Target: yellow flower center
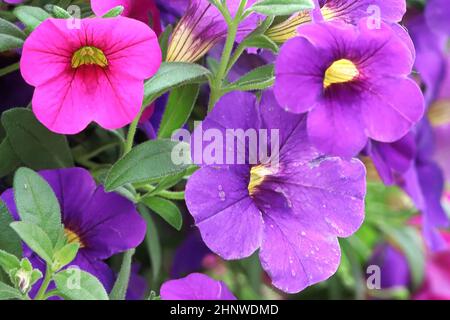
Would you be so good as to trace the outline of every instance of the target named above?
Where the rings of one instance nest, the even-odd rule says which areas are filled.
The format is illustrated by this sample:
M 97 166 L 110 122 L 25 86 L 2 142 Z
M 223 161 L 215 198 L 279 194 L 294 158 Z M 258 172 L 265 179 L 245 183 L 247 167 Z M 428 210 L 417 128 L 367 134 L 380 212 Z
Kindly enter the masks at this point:
M 65 228 L 64 231 L 67 238 L 68 243 L 78 243 L 80 248 L 83 248 L 84 246 L 83 241 L 82 243 L 81 239 L 78 234 L 69 229 Z
M 92 46 L 84 46 L 79 49 L 73 54 L 71 64 L 72 68 L 77 68 L 83 65 L 97 65 L 101 67 L 104 67 L 108 65 L 108 62 L 106 57 L 102 50 Z
M 450 122 L 450 100 L 442 99 L 433 103 L 430 108 L 428 112 L 428 117 L 431 123 L 434 127 L 437 127 L 449 124 Z
M 359 76 L 359 72 L 356 66 L 352 61 L 345 59 L 341 59 L 336 61 L 326 70 L 324 79 L 323 83 L 325 88 L 327 88 L 333 84 L 344 83 L 349 82 L 353 80 Z
M 250 180 L 248 186 L 248 190 L 250 195 L 253 195 L 256 191 L 258 186 L 260 186 L 263 182 L 265 178 L 266 177 L 273 173 L 265 166 L 262 165 L 252 166 L 250 173 Z

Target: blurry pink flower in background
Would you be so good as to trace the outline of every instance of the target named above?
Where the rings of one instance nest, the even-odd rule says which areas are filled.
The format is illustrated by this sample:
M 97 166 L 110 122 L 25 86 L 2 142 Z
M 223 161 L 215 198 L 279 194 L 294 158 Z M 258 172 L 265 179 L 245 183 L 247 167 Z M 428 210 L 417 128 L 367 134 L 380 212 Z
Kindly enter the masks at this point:
M 157 35 L 161 34 L 161 30 L 160 13 L 154 0 L 91 0 L 91 6 L 93 11 L 96 15 L 100 17 L 107 13 L 111 9 L 118 6 L 123 6 L 124 8 L 122 15 L 127 17 L 141 21 L 151 26 Z
M 65 19 L 48 19 L 40 24 L 27 39 L 24 45 L 20 68 L 24 79 L 30 84 L 36 87 L 32 102 L 33 111 L 38 119 L 48 128 L 56 133 L 73 134 L 80 132 L 93 120 L 106 129 L 116 129 L 131 123 L 138 113 L 142 103 L 144 91 L 143 80 L 151 77 L 156 73 L 162 60 L 161 52 L 156 35 L 148 26 L 139 21 L 123 17 L 103 19 L 99 18 L 82 19 L 79 29 L 70 29 Z

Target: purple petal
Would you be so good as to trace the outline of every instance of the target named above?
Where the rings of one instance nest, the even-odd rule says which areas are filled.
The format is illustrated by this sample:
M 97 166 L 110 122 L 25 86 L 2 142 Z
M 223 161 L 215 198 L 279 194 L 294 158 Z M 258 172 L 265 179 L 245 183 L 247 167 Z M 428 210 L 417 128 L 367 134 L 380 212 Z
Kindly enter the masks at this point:
M 367 133 L 369 137 L 375 140 L 383 142 L 393 142 L 403 137 L 410 129 L 413 124 L 418 122 L 422 118 L 424 111 L 424 99 L 419 87 L 414 81 L 409 79 L 385 78 L 381 84 L 374 84 L 364 92 L 365 100 L 363 97 L 362 109 L 363 121 L 367 129 Z
M 237 259 L 250 256 L 260 245 L 262 236 L 263 222 L 260 212 L 251 199 L 247 188 L 249 180 L 250 169 L 246 166 L 230 166 L 220 168 L 208 167 L 202 168 L 194 173 L 189 180 L 186 189 L 186 204 L 197 226 L 200 230 L 203 240 L 210 249 L 225 259 Z
M 212 279 L 205 275 L 198 273 L 193 273 L 184 278 L 168 281 L 163 284 L 160 291 L 162 301 L 163 300 L 236 300 L 235 297 L 223 282 Z

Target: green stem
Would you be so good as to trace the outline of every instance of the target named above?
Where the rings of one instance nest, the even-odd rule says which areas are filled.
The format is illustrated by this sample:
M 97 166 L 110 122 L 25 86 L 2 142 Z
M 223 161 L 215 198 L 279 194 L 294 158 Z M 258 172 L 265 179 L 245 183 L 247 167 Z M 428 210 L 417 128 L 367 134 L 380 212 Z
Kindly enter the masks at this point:
M 146 106 L 142 106 L 140 111 L 139 112 L 139 113 L 130 125 L 126 141 L 125 140 L 124 155 L 125 155 L 129 152 L 130 152 L 133 146 L 134 139 L 139 121 L 144 111 Z
M 221 58 L 217 73 L 215 75 L 210 84 L 210 97 L 208 107 L 208 111 L 211 111 L 215 104 L 220 98 L 223 94 L 222 86 L 231 67 L 230 64 L 230 60 L 237 34 L 239 24 L 241 21 L 243 13 L 248 0 L 243 0 L 234 18 L 231 18 L 230 14 L 227 8 L 223 7 L 221 11 L 228 26 L 228 31 L 226 40 L 224 48 L 222 52 Z
M 185 195 L 185 191 L 176 191 L 162 190 L 157 192 L 153 194 L 151 194 L 156 188 L 155 186 L 148 184 L 144 184 L 146 185 L 141 185 L 136 187 L 144 190 L 148 192 L 142 196 L 142 198 L 150 194 L 153 196 L 159 196 L 167 199 L 174 200 L 184 200 Z
M 35 300 L 44 300 L 45 298 L 45 294 L 47 290 L 49 285 L 52 278 L 53 272 L 49 269 L 51 268 L 47 267 L 44 279 L 40 288 L 35 298 Z
M 18 62 L 16 63 L 15 63 L 6 67 L 0 69 L 0 77 L 6 75 L 19 69 L 20 65 L 20 63 Z
M 46 300 L 51 297 L 54 297 L 59 295 L 59 291 L 55 289 L 53 290 L 51 290 L 46 293 L 43 298 L 45 300 Z

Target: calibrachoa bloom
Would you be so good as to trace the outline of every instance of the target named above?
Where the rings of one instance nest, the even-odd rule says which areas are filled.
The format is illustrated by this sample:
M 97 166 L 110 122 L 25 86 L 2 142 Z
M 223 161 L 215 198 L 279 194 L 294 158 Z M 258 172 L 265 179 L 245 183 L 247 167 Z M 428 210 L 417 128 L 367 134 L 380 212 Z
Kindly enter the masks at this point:
M 173 33 L 169 44 L 167 56 L 167 61 L 190 62 L 195 62 L 210 50 L 213 46 L 226 37 L 228 28 L 223 16 L 215 6 L 206 0 L 190 0 L 187 10 L 177 25 Z M 252 14 L 241 22 L 238 31 L 238 38 L 242 38 L 256 28 L 258 24 L 259 16 Z M 240 4 L 241 0 L 227 0 L 226 4 L 229 9 L 232 16 L 236 14 Z M 258 0 L 249 0 L 246 7 L 253 5 Z
M 433 250 L 440 250 L 444 248 L 445 244 L 439 233 L 438 228 L 444 228 L 449 226 L 449 220 L 442 206 L 441 201 L 444 190 L 444 177 L 442 171 L 433 158 L 434 150 L 434 144 L 432 128 L 425 118 L 418 125 L 414 133 L 415 134 L 416 152 L 413 165 L 404 174 L 397 178 L 397 184 L 404 189 L 414 202 L 415 206 L 423 213 L 423 226 L 424 238 L 428 246 Z
M 118 6 L 123 6 L 124 8 L 122 15 L 128 17 L 141 21 L 151 26 L 158 36 L 161 32 L 161 28 L 160 13 L 156 4 L 155 0 L 91 0 L 91 6 L 93 11 L 96 15 L 100 17 L 107 13 L 111 9 Z
M 107 18 L 95 18 L 80 19 L 80 28 L 76 28 L 66 19 L 48 19 L 41 23 L 25 41 L 20 67 L 24 79 L 30 84 L 36 87 L 32 102 L 33 110 L 36 116 L 47 128 L 58 133 L 71 134 L 80 132 L 93 120 L 106 129 L 117 129 L 130 123 L 139 112 L 143 98 L 143 80 L 155 74 L 161 64 L 161 52 L 156 35 L 150 28 L 140 21 L 123 17 Z
M 329 21 L 337 21 L 357 25 L 359 21 L 364 18 L 370 17 L 369 24 L 376 28 L 382 20 L 388 23 L 393 23 L 401 21 L 406 11 L 406 4 L 405 0 L 319 0 L 320 10 L 324 20 Z M 305 10 L 295 14 L 286 20 L 269 28 L 266 34 L 273 40 L 279 43 L 283 42 L 298 35 L 297 28 L 301 25 L 312 21 L 311 10 Z
M 192 273 L 184 278 L 168 281 L 163 284 L 160 291 L 161 300 L 236 300 L 236 298 L 228 288 L 224 282 L 215 280 L 203 274 L 197 273 Z
M 145 221 L 140 217 L 131 201 L 115 193 L 106 193 L 102 186 L 97 186 L 89 172 L 81 168 L 62 169 L 41 171 L 40 175 L 50 184 L 60 204 L 62 220 L 69 243 L 79 243 L 80 248 L 75 260 L 69 265 L 74 265 L 93 274 L 100 279 L 108 291 L 112 288 L 114 273 L 103 260 L 116 254 L 138 246 L 144 239 L 146 228 Z M 15 219 L 19 220 L 12 189 L 7 189 L 1 197 Z M 45 263 L 34 256 L 30 249 L 26 248 L 25 253 L 36 263 L 35 267 L 45 270 Z
M 336 23 L 316 23 L 299 27 L 300 36 L 290 40 L 283 45 L 276 61 L 275 71 L 276 77 L 274 90 L 277 100 L 284 109 L 296 113 L 308 113 L 307 120 L 308 134 L 312 143 L 323 152 L 345 156 L 353 156 L 363 149 L 369 138 L 382 142 L 393 142 L 403 137 L 415 123 L 421 119 L 424 111 L 424 100 L 418 85 L 408 77 L 411 72 L 414 60 L 414 56 L 409 44 L 386 24 L 381 24 L 380 29 L 369 29 L 366 20 L 361 20 L 357 27 Z
M 245 149 L 241 149 L 243 141 L 238 139 L 237 143 L 224 145 L 223 156 L 228 158 L 228 154 L 246 154 L 245 164 L 209 165 L 198 164 L 202 167 L 192 175 L 186 187 L 186 203 L 207 246 L 224 259 L 241 259 L 249 256 L 258 249 L 262 266 L 269 274 L 274 285 L 286 292 L 293 293 L 326 279 L 334 273 L 339 265 L 340 251 L 337 237 L 347 237 L 358 229 L 364 219 L 365 169 L 361 162 L 355 159 L 347 160 L 336 157 L 326 157 L 315 149 L 308 141 L 305 116 L 287 113 L 278 106 L 271 91 L 265 91 L 259 104 L 253 94 L 236 92 L 224 96 L 194 133 L 193 159 L 200 152 L 210 150 L 209 144 L 201 150 L 196 149 L 195 141 L 202 131 L 212 129 L 227 137 L 227 129 L 238 130 L 274 130 L 279 133 L 279 152 L 275 151 L 270 154 L 270 158 L 262 158 L 255 162 L 251 160 L 255 155 L 248 143 L 244 143 Z M 280 158 L 278 164 L 267 165 L 275 157 Z M 258 145 L 264 144 L 264 137 L 259 136 Z
M 447 33 L 447 35 L 450 35 L 450 8 L 449 4 L 447 0 L 428 0 L 425 10 L 425 13 L 428 23 L 435 31 Z
M 446 74 L 447 66 L 446 50 L 447 36 L 442 33 L 431 30 L 423 15 L 418 15 L 409 19 L 407 23 L 408 30 L 414 43 L 416 51 L 416 58 L 414 66 L 420 77 L 420 81 L 425 87 L 424 94 L 427 106 L 429 106 L 438 96 L 442 82 Z
M 417 289 L 413 294 L 413 299 L 420 300 L 450 300 L 450 250 L 449 249 L 439 252 L 426 252 L 425 260 L 425 272 L 423 280 L 419 285 Z M 412 272 L 405 254 L 390 244 L 386 243 L 378 247 L 371 258 L 371 263 L 380 266 L 381 274 L 381 288 L 386 289 L 390 289 L 396 287 L 412 287 L 411 278 Z M 446 241 L 450 246 L 450 234 L 447 232 L 442 232 L 442 236 Z

